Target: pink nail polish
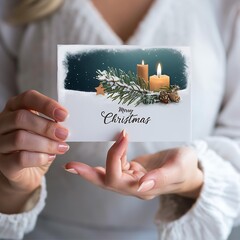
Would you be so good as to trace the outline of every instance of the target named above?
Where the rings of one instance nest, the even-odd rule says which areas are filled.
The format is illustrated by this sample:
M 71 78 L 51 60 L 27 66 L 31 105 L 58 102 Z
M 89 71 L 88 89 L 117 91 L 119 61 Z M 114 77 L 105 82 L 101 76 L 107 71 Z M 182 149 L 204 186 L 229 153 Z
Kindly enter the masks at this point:
M 66 171 L 70 173 L 77 174 L 79 173 L 74 169 L 73 168 L 67 169 L 65 168 Z
M 117 139 L 116 144 L 120 143 L 122 140 L 126 135 L 126 131 L 125 130 L 121 130 L 123 131 L 121 132 L 119 138 Z
M 60 144 L 58 146 L 58 151 L 62 153 L 64 153 L 68 151 L 70 147 L 68 147 L 70 146 L 64 143 Z
M 68 134 L 68 130 L 64 128 L 56 128 L 55 132 L 55 136 L 60 139 L 63 140 L 65 140 L 67 138 Z
M 155 181 L 153 180 L 148 180 L 146 181 L 145 181 L 141 184 L 137 190 L 137 192 L 145 192 L 150 190 L 154 187 L 155 183 Z
M 56 109 L 54 112 L 54 116 L 56 120 L 61 122 L 65 120 L 67 118 L 68 114 L 68 113 L 61 109 Z
M 48 162 L 52 162 L 56 157 L 56 155 L 54 154 L 49 154 L 48 158 Z

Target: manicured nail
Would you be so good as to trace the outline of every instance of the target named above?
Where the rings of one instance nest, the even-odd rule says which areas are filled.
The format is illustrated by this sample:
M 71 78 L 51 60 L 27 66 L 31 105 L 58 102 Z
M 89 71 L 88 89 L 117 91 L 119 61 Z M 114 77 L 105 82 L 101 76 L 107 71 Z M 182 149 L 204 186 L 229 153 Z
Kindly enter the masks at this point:
M 119 138 L 117 139 L 116 144 L 120 143 L 122 140 L 126 135 L 126 131 L 125 130 L 121 130 L 123 131 L 121 132 Z
M 48 161 L 51 162 L 56 158 L 56 155 L 54 154 L 49 154 L 48 157 Z
M 58 151 L 64 153 L 68 151 L 70 147 L 68 147 L 70 146 L 65 143 L 62 143 L 58 145 Z
M 137 192 L 145 192 L 152 189 L 154 187 L 155 183 L 155 181 L 153 180 L 148 180 L 146 181 L 145 181 L 141 184 L 137 190 Z
M 66 171 L 70 173 L 77 174 L 79 173 L 74 169 L 73 168 L 67 169 L 65 168 Z
M 65 140 L 67 138 L 68 134 L 68 130 L 64 128 L 56 128 L 55 132 L 55 136 L 60 139 L 63 140 Z
M 69 114 L 65 111 L 61 109 L 55 109 L 54 114 L 54 116 L 56 120 L 61 122 L 65 120 L 68 115 Z

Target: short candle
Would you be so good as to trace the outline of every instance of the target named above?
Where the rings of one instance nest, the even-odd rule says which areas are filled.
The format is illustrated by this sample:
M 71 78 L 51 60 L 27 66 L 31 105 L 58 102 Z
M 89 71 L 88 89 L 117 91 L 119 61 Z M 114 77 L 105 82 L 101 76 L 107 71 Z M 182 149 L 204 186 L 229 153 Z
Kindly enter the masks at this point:
M 143 80 L 147 83 L 145 84 L 148 84 L 148 73 L 149 75 L 148 70 L 149 72 L 148 68 L 148 64 L 144 64 L 144 60 L 142 60 L 142 64 L 137 64 L 137 76 L 142 79 L 145 79 Z
M 161 75 L 162 70 L 161 67 L 160 63 L 159 62 L 157 69 L 157 75 L 150 76 L 150 90 L 153 91 L 158 91 L 162 88 L 166 88 L 170 87 L 170 77 L 167 75 Z

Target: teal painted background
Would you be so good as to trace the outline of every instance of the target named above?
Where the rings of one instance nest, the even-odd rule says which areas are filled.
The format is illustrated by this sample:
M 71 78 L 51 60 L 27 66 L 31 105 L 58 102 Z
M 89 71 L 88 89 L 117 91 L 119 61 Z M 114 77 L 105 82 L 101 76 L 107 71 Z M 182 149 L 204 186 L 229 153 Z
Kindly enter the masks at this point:
M 65 81 L 65 89 L 78 90 L 76 91 L 96 92 L 95 87 L 99 86 L 99 82 L 96 78 L 96 70 L 106 70 L 110 67 L 121 69 L 126 72 L 131 71 L 136 74 L 137 64 L 141 64 L 143 59 L 149 66 L 149 75 L 156 75 L 156 68 L 158 63 L 161 63 L 162 69 L 162 73 L 170 76 L 171 85 L 179 85 L 181 89 L 185 89 L 187 86 L 188 78 L 186 60 L 185 56 L 178 50 L 167 48 L 153 48 L 149 49 L 99 49 L 73 54 L 67 54 L 64 63 L 67 73 Z

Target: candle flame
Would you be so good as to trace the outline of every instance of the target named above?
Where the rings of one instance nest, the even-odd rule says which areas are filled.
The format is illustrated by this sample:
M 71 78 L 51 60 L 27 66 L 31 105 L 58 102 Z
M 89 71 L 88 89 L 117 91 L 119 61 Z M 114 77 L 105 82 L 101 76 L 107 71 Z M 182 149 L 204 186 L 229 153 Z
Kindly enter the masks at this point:
M 142 65 L 144 65 L 144 60 L 142 60 Z
M 160 62 L 157 67 L 157 76 L 160 77 L 162 73 L 162 70 Z

